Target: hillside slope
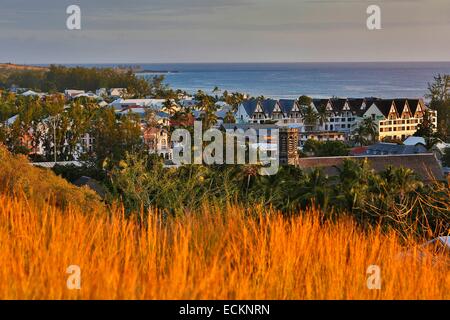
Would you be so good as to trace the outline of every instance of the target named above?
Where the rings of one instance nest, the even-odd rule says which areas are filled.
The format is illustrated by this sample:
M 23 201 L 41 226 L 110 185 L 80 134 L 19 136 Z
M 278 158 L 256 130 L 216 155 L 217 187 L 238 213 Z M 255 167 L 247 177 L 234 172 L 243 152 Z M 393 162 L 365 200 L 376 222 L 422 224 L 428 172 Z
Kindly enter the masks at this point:
M 60 207 L 64 208 L 68 206 L 82 208 L 88 212 L 94 207 L 102 206 L 100 199 L 94 192 L 86 188 L 79 188 L 71 184 L 62 178 L 57 176 L 51 170 L 33 167 L 24 156 L 14 156 L 9 153 L 4 146 L 0 145 L 0 194 L 17 195 L 24 196 L 34 202 L 50 202 Z

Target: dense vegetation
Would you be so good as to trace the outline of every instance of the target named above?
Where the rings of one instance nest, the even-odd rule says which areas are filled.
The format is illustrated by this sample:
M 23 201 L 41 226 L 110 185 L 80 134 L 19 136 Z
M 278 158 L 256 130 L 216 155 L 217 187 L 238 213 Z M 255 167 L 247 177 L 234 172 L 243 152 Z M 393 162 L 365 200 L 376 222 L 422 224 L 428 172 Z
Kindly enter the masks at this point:
M 223 207 L 231 203 L 236 203 L 250 210 L 256 206 L 271 207 L 287 215 L 312 207 L 320 207 L 325 213 L 325 217 L 332 219 L 338 216 L 349 215 L 362 225 L 380 225 L 386 228 L 393 228 L 403 234 L 410 234 L 413 230 L 418 235 L 439 235 L 446 234 L 450 228 L 450 191 L 447 183 L 439 182 L 429 185 L 423 184 L 410 169 L 389 167 L 384 172 L 376 173 L 371 169 L 367 161 L 346 161 L 337 177 L 328 177 L 319 169 L 307 172 L 291 166 L 282 167 L 275 176 L 259 176 L 257 166 L 202 166 L 194 165 L 173 169 L 163 168 L 161 159 L 151 156 L 127 154 L 126 158 L 118 164 L 106 170 L 96 171 L 93 167 L 85 168 L 56 167 L 55 172 L 69 179 L 75 179 L 84 172 L 90 172 L 107 186 L 109 193 L 106 201 L 111 202 L 120 199 L 128 213 L 142 209 L 157 208 L 163 212 L 175 215 L 181 215 L 188 211 L 198 210 L 206 203 Z
M 429 85 L 427 97 L 431 100 L 430 107 L 435 110 L 437 110 L 438 116 L 438 135 L 445 140 L 450 141 L 450 75 L 439 75 L 434 78 L 434 82 Z
M 175 95 L 163 84 L 164 76 L 156 76 L 150 79 L 144 79 L 135 75 L 131 69 L 129 70 L 106 68 L 67 67 L 63 66 L 51 65 L 48 71 L 32 70 L 20 70 L 9 72 L 4 76 L 0 78 L 0 87 L 8 88 L 14 86 L 21 88 L 28 88 L 43 92 L 63 92 L 67 89 L 75 89 L 95 92 L 98 88 L 126 88 L 129 97 L 162 96 L 169 94 Z
M 62 179 L 47 169 L 42 169 L 33 167 L 24 156 L 12 156 L 0 143 L 0 194 L 7 195 L 17 195 L 32 200 L 34 204 L 38 205 L 53 204 L 58 207 L 65 208 L 69 206 L 88 211 L 94 208 L 99 209 L 101 206 L 101 201 L 97 194 L 86 188 L 79 188 Z
M 53 206 L 37 207 L 31 199 L 7 197 L 0 192 L 0 242 L 2 246 L 0 253 L 0 299 L 413 299 L 449 299 L 450 273 L 444 255 L 433 252 L 431 248 L 422 248 L 423 240 L 417 241 L 413 238 L 401 239 L 393 232 L 384 233 L 378 228 L 361 229 L 349 219 L 342 217 L 334 222 L 324 221 L 320 210 L 298 211 L 294 216 L 286 217 L 268 208 L 254 206 L 252 215 L 248 215 L 248 208 L 233 206 L 218 207 L 207 205 L 196 211 L 186 211 L 181 217 L 163 216 L 154 209 L 143 219 L 138 213 L 126 218 L 119 208 L 112 209 L 109 216 L 95 208 L 91 210 L 70 208 L 62 210 Z M 81 275 L 81 290 L 68 290 L 66 282 L 70 279 L 66 271 L 70 265 L 80 266 Z M 379 265 L 381 269 L 381 290 L 369 290 L 367 285 L 369 265 Z

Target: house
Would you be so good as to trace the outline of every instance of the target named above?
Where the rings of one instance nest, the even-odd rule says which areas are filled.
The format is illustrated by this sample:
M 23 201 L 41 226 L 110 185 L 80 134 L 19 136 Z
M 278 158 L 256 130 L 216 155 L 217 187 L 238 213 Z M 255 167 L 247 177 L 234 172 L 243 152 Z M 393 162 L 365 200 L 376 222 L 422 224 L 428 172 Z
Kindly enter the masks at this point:
M 303 131 L 303 120 L 301 111 L 302 111 L 300 106 L 297 100 L 289 99 L 279 99 L 277 109 L 275 110 L 280 115 L 276 118 L 277 122 L 276 121 L 277 125 L 282 126 L 290 126 L 295 123 L 299 129 L 299 131 Z
M 169 110 L 165 107 L 166 99 L 127 99 L 119 98 L 114 101 L 110 104 L 114 109 L 119 110 L 128 109 L 126 108 L 135 107 L 149 108 L 158 111 L 162 111 L 168 113 L 180 110 L 180 108 L 173 99 L 171 100 L 172 106 L 172 110 Z
M 224 120 L 230 112 L 234 115 L 232 111 L 232 107 L 230 105 L 226 104 L 217 104 L 215 105 L 219 107 L 215 114 L 217 118 L 217 125 L 220 126 L 223 122 Z
M 417 130 L 419 124 L 423 121 L 423 117 L 426 110 L 431 111 L 433 124 L 437 127 L 437 116 L 435 111 L 427 108 L 422 99 L 380 99 L 374 101 L 364 114 L 363 117 L 370 117 L 376 122 L 378 129 L 378 135 L 380 142 L 385 139 L 404 140 L 408 137 L 413 135 Z
M 86 98 L 90 99 L 101 100 L 102 98 L 95 94 L 91 92 L 86 92 L 88 93 L 82 93 L 72 96 L 72 99 Z
M 238 123 L 246 123 L 263 124 L 267 121 L 272 121 L 272 114 L 275 109 L 279 111 L 280 107 L 277 101 L 272 99 L 265 99 L 263 100 L 257 99 L 244 100 L 239 106 L 236 115 L 236 119 Z
M 349 160 L 362 161 L 367 160 L 372 169 L 376 172 L 381 172 L 385 170 L 390 166 L 407 168 L 413 170 L 422 181 L 429 183 L 431 183 L 437 180 L 441 181 L 445 179 L 442 169 L 436 158 L 433 154 L 428 153 L 426 154 L 400 155 L 381 155 L 359 156 L 334 157 L 310 158 L 299 158 L 295 165 L 301 169 L 309 171 L 315 168 L 320 168 L 324 174 L 331 177 L 339 175 L 339 168 L 342 167 L 344 160 Z
M 108 90 L 105 88 L 99 88 L 101 89 L 97 89 L 95 93 L 97 96 L 104 97 L 108 96 Z
M 191 98 L 189 99 L 183 99 L 179 100 L 179 105 L 186 109 L 189 108 L 194 109 L 196 106 L 198 102 L 195 100 Z
M 162 157 L 167 160 L 171 160 L 173 157 L 173 150 L 170 145 L 168 130 L 161 128 L 155 128 L 151 127 L 144 129 L 143 138 L 144 142 L 147 147 L 150 154 L 156 154 Z
M 151 103 L 151 99 L 126 99 L 121 98 L 117 99 L 109 104 L 116 110 L 123 110 L 132 107 L 149 107 Z
M 446 143 L 440 140 L 438 140 L 436 144 L 435 144 L 431 147 L 431 151 L 435 154 L 438 160 L 441 160 L 445 153 L 447 149 L 450 149 L 450 143 Z M 425 139 L 423 137 L 419 137 L 411 136 L 404 141 L 403 144 L 409 146 L 422 146 L 425 148 L 427 144 Z
M 86 92 L 83 90 L 78 90 L 68 89 L 64 91 L 64 94 L 67 99 L 71 99 L 81 94 L 83 94 Z
M 342 142 L 346 141 L 346 137 L 345 133 L 337 131 L 306 131 L 302 132 L 299 132 L 299 146 L 301 150 L 308 139 L 309 140 L 313 140 L 322 142 L 331 141 L 342 141 Z
M 235 115 L 237 123 L 257 123 L 255 124 L 273 123 L 282 126 L 297 123 L 299 126 L 303 124 L 300 107 L 297 100 L 282 99 L 278 100 L 268 99 L 252 99 L 243 101 L 239 106 Z
M 428 153 L 426 147 L 420 144 L 416 145 L 401 145 L 394 143 L 386 143 L 381 142 L 368 146 L 364 154 L 365 155 L 386 155 L 409 154 L 415 154 Z
M 99 107 L 103 108 L 109 105 L 108 104 L 106 101 L 103 100 L 99 102 L 98 105 Z
M 328 131 L 344 132 L 347 138 L 354 129 L 363 116 L 363 115 L 367 108 L 376 98 L 333 98 L 331 99 L 313 99 L 313 104 L 318 112 L 321 124 L 321 130 Z
M 19 95 L 26 97 L 37 97 L 41 98 L 42 97 L 46 95 L 43 93 L 37 93 L 31 90 L 29 90 Z
M 114 98 L 118 98 L 123 97 L 127 94 L 127 89 L 125 88 L 110 88 L 109 92 L 109 96 Z

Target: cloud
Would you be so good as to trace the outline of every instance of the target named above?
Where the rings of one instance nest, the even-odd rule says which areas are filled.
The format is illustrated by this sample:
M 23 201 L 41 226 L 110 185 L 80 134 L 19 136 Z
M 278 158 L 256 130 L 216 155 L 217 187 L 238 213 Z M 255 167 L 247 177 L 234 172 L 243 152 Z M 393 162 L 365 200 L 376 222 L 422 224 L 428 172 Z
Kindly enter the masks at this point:
M 450 30 L 450 0 L 376 0 L 382 7 L 383 30 L 372 34 L 366 28 L 366 7 L 374 0 L 166 0 L 0 0 L 2 4 L 0 12 L 0 41 L 2 45 L 0 60 L 19 58 L 34 60 L 52 59 L 65 60 L 114 60 L 119 61 L 144 59 L 155 60 L 167 59 L 189 61 L 209 58 L 243 60 L 258 59 L 281 60 L 324 59 L 328 56 L 340 60 L 350 59 L 356 56 L 362 60 L 373 55 L 375 46 L 381 59 L 403 55 L 407 61 L 409 56 L 422 54 L 424 59 L 436 57 L 442 59 L 443 52 L 449 52 L 450 45 L 445 43 L 439 49 L 432 46 L 426 51 L 412 49 L 412 44 L 431 36 L 435 39 L 446 39 Z M 66 29 L 66 7 L 73 3 L 80 4 L 82 11 L 82 30 L 73 32 Z M 364 44 L 356 49 L 355 44 Z

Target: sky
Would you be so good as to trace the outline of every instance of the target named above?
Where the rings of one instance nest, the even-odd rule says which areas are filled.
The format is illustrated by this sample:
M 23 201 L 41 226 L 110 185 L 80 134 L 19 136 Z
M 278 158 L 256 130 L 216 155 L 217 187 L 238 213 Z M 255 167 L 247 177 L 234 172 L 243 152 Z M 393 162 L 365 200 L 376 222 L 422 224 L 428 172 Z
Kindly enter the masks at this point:
M 450 61 L 450 0 L 77 0 L 0 0 L 0 62 L 36 64 L 53 63 L 160 63 L 183 62 L 324 62 L 393 61 Z M 68 30 L 66 26 L 66 8 L 70 5 L 78 5 L 81 9 L 81 30 Z M 382 30 L 368 30 L 366 23 L 368 16 L 366 8 L 374 4 L 381 8 Z

